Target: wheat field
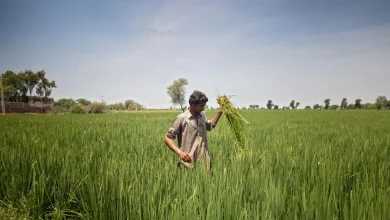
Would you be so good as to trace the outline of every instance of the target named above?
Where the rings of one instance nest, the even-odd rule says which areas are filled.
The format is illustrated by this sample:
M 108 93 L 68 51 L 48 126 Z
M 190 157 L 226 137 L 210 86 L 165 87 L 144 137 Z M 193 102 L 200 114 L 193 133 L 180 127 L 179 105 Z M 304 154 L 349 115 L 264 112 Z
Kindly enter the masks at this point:
M 201 166 L 187 170 L 178 168 L 176 164 L 177 158 L 164 144 L 163 137 L 179 111 L 122 113 L 94 115 L 9 115 L 0 117 L 0 210 L 7 210 L 32 219 L 389 219 L 390 209 L 390 111 L 305 111 L 301 110 L 279 111 L 253 111 L 240 112 L 251 124 L 246 125 L 249 154 L 236 154 L 234 138 L 223 115 L 216 129 L 208 133 L 213 175 L 209 175 Z M 212 110 L 206 110 L 208 118 L 215 114 Z

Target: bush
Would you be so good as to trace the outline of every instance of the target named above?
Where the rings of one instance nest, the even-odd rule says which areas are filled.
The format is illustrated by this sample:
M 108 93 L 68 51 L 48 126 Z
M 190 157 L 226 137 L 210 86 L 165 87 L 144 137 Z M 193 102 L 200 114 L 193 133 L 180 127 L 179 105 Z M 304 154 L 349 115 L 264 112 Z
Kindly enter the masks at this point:
M 54 106 L 57 107 L 63 107 L 69 110 L 71 108 L 75 105 L 77 104 L 74 100 L 70 98 L 71 99 L 62 98 L 64 99 L 60 99 L 55 102 L 54 101 Z
M 104 113 L 105 105 L 104 103 L 92 102 L 94 103 L 89 104 L 88 108 L 88 112 L 91 113 Z
M 70 112 L 74 114 L 83 114 L 87 113 L 87 112 L 86 108 L 82 105 L 80 104 L 76 104 L 78 105 L 73 105 L 75 106 L 71 107 Z
M 54 113 L 55 114 L 68 113 L 69 111 L 66 107 L 60 106 L 54 106 L 54 111 L 53 109 Z

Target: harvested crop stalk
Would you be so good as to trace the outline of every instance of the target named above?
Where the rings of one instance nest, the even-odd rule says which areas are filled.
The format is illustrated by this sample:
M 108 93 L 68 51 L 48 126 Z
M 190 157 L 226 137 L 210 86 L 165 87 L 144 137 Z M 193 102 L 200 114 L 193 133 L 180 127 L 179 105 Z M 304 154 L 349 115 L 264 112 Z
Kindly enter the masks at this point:
M 242 117 L 239 113 L 238 111 L 231 102 L 229 97 L 225 95 L 220 95 L 216 98 L 218 103 L 222 108 L 223 112 L 228 122 L 228 124 L 235 138 L 238 149 L 247 149 L 247 136 L 245 127 L 245 123 L 248 124 L 250 123 Z

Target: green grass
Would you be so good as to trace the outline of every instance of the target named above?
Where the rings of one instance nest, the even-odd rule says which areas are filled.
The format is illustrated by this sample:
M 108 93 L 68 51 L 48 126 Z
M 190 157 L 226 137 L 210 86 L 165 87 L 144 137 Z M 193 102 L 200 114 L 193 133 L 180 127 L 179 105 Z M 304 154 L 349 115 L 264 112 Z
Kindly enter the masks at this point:
M 178 112 L 140 112 L 125 114 L 81 115 L 11 115 L 0 118 L 0 198 L 2 206 L 0 213 L 21 213 L 35 219 L 62 219 L 66 218 L 85 219 L 260 219 L 387 219 L 390 214 L 390 111 L 245 111 L 241 114 L 251 123 L 247 126 L 250 155 L 236 155 L 233 147 L 235 142 L 223 117 L 214 131 L 208 133 L 213 166 L 213 176 L 208 175 L 202 167 L 189 170 L 178 169 L 176 165 L 177 157 L 162 143 L 165 134 Z M 208 110 L 207 114 L 210 118 L 215 113 Z M 12 207 L 11 212 L 7 211 L 6 207 Z

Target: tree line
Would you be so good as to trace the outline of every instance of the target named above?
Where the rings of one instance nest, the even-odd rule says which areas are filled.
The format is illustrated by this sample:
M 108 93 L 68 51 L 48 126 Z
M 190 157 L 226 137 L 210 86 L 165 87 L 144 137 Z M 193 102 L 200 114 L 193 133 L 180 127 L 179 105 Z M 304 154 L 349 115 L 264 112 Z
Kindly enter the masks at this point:
M 341 109 L 339 110 L 360 109 L 376 109 L 380 110 L 385 109 L 390 109 L 390 100 L 388 100 L 386 96 L 378 96 L 375 101 L 375 103 L 362 103 L 362 99 L 358 98 L 352 103 L 348 103 L 347 98 L 343 98 L 339 104 L 331 104 L 331 99 L 328 98 L 324 100 L 324 105 L 319 104 L 315 104 L 312 106 L 308 105 L 303 108 L 306 110 L 334 110 Z M 252 104 L 247 108 L 242 106 L 242 109 L 247 109 L 251 110 L 256 109 L 266 109 L 270 110 L 287 109 L 285 110 L 292 109 L 297 109 L 301 102 L 297 102 L 294 100 L 291 101 L 289 106 L 284 106 L 280 109 L 279 105 L 274 104 L 272 100 L 268 100 L 266 104 L 266 108 L 264 107 L 260 107 L 256 104 Z
M 51 96 L 52 88 L 56 88 L 56 83 L 47 79 L 45 71 L 41 70 L 36 72 L 27 70 L 18 73 L 8 70 L 1 75 L 2 83 L 2 87 L 4 94 L 4 100 L 8 102 L 23 102 L 30 101 L 34 92 L 41 100 Z M 54 102 L 54 112 L 93 113 L 100 113 L 106 110 L 129 111 L 146 109 L 144 106 L 130 99 L 125 101 L 107 105 L 104 101 L 100 102 L 92 102 L 86 99 L 82 98 L 74 100 L 70 98 L 64 98 Z M 328 98 L 324 100 L 324 105 L 318 104 L 311 106 L 307 105 L 304 109 L 308 110 L 312 109 L 317 110 L 325 109 L 326 110 L 334 110 L 339 109 L 343 110 L 350 109 L 390 109 L 390 100 L 385 96 L 378 96 L 375 103 L 362 103 L 362 99 L 356 99 L 354 103 L 348 103 L 347 98 L 343 98 L 339 104 L 331 104 L 331 99 Z M 184 78 L 179 78 L 167 87 L 167 94 L 170 96 L 172 105 L 179 105 L 183 112 L 186 108 L 186 101 L 185 97 L 188 80 Z M 298 101 L 292 100 L 289 105 L 281 107 L 270 100 L 266 103 L 266 108 L 261 107 L 257 104 L 252 104 L 248 107 L 242 107 L 242 109 L 267 109 L 271 110 L 286 109 L 297 109 L 300 104 Z
M 375 103 L 363 103 L 361 98 L 356 99 L 354 103 L 348 103 L 347 98 L 343 98 L 339 104 L 331 104 L 331 99 L 328 98 L 324 100 L 324 105 L 318 104 L 311 106 L 307 105 L 304 109 L 308 110 L 312 109 L 317 110 L 325 109 L 326 110 L 334 110 L 339 109 L 343 110 L 352 109 L 390 109 L 390 100 L 388 100 L 386 96 L 378 96 L 375 101 Z M 183 112 L 186 108 L 185 104 L 187 100 L 185 98 L 186 91 L 186 87 L 188 84 L 188 80 L 184 78 L 180 78 L 173 81 L 173 83 L 167 87 L 167 94 L 171 99 L 171 103 L 175 106 L 179 105 Z M 242 107 L 243 110 L 250 109 L 248 110 L 263 109 L 273 110 L 284 109 L 282 110 L 296 109 L 300 106 L 300 102 L 293 100 L 290 102 L 289 106 L 284 106 L 282 107 L 276 104 L 274 104 L 272 100 L 268 100 L 264 108 L 257 104 L 251 104 L 247 107 Z
M 37 96 L 41 99 L 45 99 L 50 96 L 53 88 L 56 88 L 56 84 L 55 81 L 50 81 L 46 76 L 46 72 L 43 70 L 37 71 L 27 70 L 16 73 L 12 71 L 8 70 L 5 73 L 1 74 L 3 91 L 4 95 L 4 100 L 7 102 L 31 102 L 33 94 Z
M 90 101 L 84 98 L 80 98 L 75 100 L 71 98 L 63 98 L 54 102 L 54 113 L 73 113 L 77 114 L 90 113 L 102 113 L 106 111 L 110 111 L 114 110 L 119 111 L 134 111 L 141 110 L 145 109 L 145 107 L 131 99 L 116 103 L 112 104 L 108 104 L 104 101 L 98 102 L 94 101 Z
M 31 104 L 33 96 L 38 96 L 41 101 L 47 99 L 51 94 L 53 88 L 57 88 L 55 81 L 50 81 L 46 76 L 46 72 L 43 70 L 37 71 L 27 70 L 16 73 L 8 69 L 6 72 L 1 74 L 2 88 L 5 102 L 28 102 Z M 69 112 L 74 113 L 101 113 L 107 110 L 141 110 L 146 108 L 144 106 L 130 99 L 125 101 L 112 104 L 106 104 L 104 101 L 100 102 L 92 102 L 84 98 L 80 98 L 75 100 L 71 98 L 63 98 L 54 102 L 54 112 L 59 113 Z

